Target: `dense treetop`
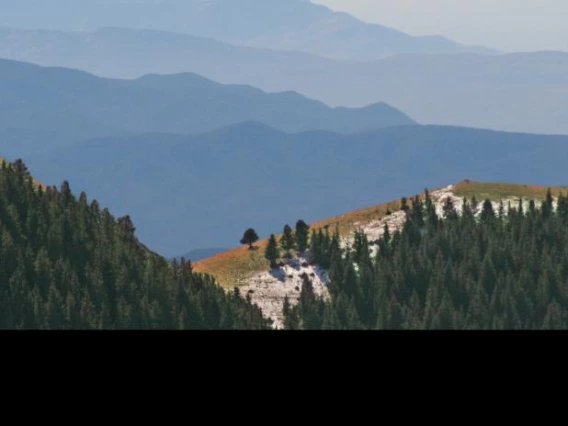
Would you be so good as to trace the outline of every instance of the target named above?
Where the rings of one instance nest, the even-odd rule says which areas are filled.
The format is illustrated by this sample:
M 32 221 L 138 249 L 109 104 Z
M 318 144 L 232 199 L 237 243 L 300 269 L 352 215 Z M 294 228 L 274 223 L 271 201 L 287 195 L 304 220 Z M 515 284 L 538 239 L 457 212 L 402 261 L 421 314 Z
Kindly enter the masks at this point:
M 338 236 L 320 230 L 312 233 L 311 250 L 316 262 L 330 270 L 330 286 L 331 300 L 328 304 L 310 295 L 309 284 L 297 307 L 288 310 L 286 326 L 293 329 L 501 329 L 568 329 L 568 206 L 568 198 L 560 194 L 556 209 L 550 192 L 540 206 L 531 201 L 526 209 L 521 201 L 518 205 L 494 207 L 488 200 L 479 203 L 480 214 L 474 218 L 472 203 L 464 199 L 465 215 L 458 216 L 449 200 L 444 207 L 444 220 L 437 215 L 429 197 L 417 198 L 408 203 L 407 220 L 402 231 L 387 234 L 378 244 L 378 249 L 373 256 L 365 234 L 356 234 L 352 248 L 341 249 Z
M 268 328 L 268 324 L 257 307 L 252 305 L 236 292 L 229 294 L 216 285 L 210 276 L 194 273 L 190 261 L 170 262 L 151 252 L 137 240 L 133 223 L 128 216 L 115 219 L 107 209 L 102 210 L 96 201 L 88 202 L 86 194 L 82 192 L 77 200 L 66 181 L 58 189 L 54 187 L 42 188 L 34 183 L 22 161 L 12 164 L 2 161 L 0 172 L 0 329 L 19 329 L 163 329 Z

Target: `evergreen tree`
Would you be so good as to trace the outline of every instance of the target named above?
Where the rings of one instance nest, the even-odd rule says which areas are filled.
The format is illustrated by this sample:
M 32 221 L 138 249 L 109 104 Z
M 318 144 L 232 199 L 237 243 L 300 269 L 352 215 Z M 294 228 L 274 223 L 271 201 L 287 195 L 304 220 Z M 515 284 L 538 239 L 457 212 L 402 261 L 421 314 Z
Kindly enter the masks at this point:
M 280 256 L 278 244 L 274 235 L 272 234 L 269 239 L 269 241 L 265 251 L 265 257 L 270 263 L 270 267 L 273 269 L 277 267 L 277 260 Z
M 453 201 L 451 197 L 447 197 L 444 201 L 443 206 L 443 211 L 444 219 L 449 220 L 454 220 L 458 218 L 458 214 Z
M 299 220 L 296 224 L 296 232 L 297 246 L 299 251 L 302 252 L 306 251 L 308 247 L 309 237 L 309 232 L 310 228 L 303 220 Z
M 296 238 L 292 229 L 289 225 L 285 225 L 284 227 L 282 236 L 280 242 L 281 246 L 285 253 L 286 257 L 290 257 L 290 252 L 296 248 Z
M 404 196 L 401 200 L 400 210 L 404 212 L 408 212 L 410 208 L 408 205 L 408 199 L 405 197 Z
M 564 223 L 568 222 L 568 196 L 563 195 L 565 194 L 560 194 L 558 198 L 557 211 L 558 216 Z
M 470 204 L 472 213 L 475 217 L 479 211 L 479 204 L 475 196 L 473 196 Z
M 544 219 L 548 218 L 552 215 L 553 209 L 553 199 L 550 188 L 549 190 L 548 188 L 545 199 L 542 204 L 541 208 L 541 212 Z
M 45 190 L 35 185 L 24 163 L 20 161 L 12 166 L 4 162 L 0 170 L 0 329 L 230 329 L 265 329 L 270 327 L 270 321 L 264 319 L 259 308 L 243 299 L 236 293 L 225 292 L 209 275 L 194 274 L 189 261 L 170 262 L 151 252 L 137 240 L 133 223 L 128 215 L 116 220 L 107 209 L 101 211 L 96 200 L 88 205 L 86 194 L 81 194 L 78 200 L 73 196 L 69 183 L 65 181 L 59 188 L 49 187 Z
M 488 198 L 484 202 L 482 207 L 481 218 L 482 221 L 486 222 L 490 220 L 495 217 L 495 215 L 492 203 Z
M 568 202 L 560 194 L 556 211 L 552 207 L 552 198 L 550 192 L 538 210 L 534 200 L 530 200 L 527 215 L 523 214 L 523 201 L 519 200 L 518 208 L 501 208 L 496 216 L 491 202 L 486 199 L 481 207 L 480 220 L 473 219 L 478 204 L 473 197 L 471 203 L 463 199 L 464 215 L 456 221 L 450 203 L 446 203 L 445 216 L 455 219 L 439 221 L 425 193 L 424 201 L 414 198 L 407 214 L 408 220 L 402 229 L 379 241 L 379 251 L 374 259 L 361 262 L 366 240 L 360 232 L 356 234 L 352 250 L 342 250 L 335 236 L 330 242 L 331 250 L 323 250 L 324 244 L 315 237 L 321 265 L 328 265 L 330 301 L 304 304 L 302 309 L 295 310 L 295 327 L 306 328 L 316 325 L 336 329 L 378 328 L 389 329 L 568 329 L 568 282 L 565 278 L 568 262 L 565 248 L 568 244 Z

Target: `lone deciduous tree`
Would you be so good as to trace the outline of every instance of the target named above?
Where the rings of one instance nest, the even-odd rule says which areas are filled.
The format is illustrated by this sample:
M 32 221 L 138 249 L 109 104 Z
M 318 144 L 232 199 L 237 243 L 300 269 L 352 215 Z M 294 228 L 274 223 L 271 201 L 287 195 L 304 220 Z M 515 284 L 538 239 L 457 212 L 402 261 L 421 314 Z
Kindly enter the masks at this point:
M 250 250 L 253 250 L 253 244 L 259 240 L 259 238 L 255 230 L 251 228 L 250 228 L 245 231 L 245 232 L 242 239 L 240 241 L 241 244 L 248 244 Z

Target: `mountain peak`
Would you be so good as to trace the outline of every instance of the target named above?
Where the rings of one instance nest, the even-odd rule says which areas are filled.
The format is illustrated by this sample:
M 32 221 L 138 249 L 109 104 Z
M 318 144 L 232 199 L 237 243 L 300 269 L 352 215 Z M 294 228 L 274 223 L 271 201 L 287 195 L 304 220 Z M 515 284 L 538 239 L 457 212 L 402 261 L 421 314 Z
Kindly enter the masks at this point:
M 96 0 L 52 0 L 48 2 L 38 2 L 34 0 L 19 0 L 10 7 L 3 9 L 0 24 L 23 28 L 41 28 L 74 31 L 92 31 L 101 27 L 124 27 L 155 30 L 165 30 L 205 37 L 236 44 L 280 50 L 304 51 L 322 56 L 346 59 L 369 60 L 400 53 L 442 53 L 475 52 L 490 53 L 488 49 L 464 46 L 441 37 L 415 37 L 381 25 L 364 22 L 344 12 L 336 12 L 323 5 L 314 4 L 307 0 L 173 0 L 163 1 L 131 0 L 127 2 L 104 2 Z M 28 12 L 32 6 L 35 12 L 32 18 Z

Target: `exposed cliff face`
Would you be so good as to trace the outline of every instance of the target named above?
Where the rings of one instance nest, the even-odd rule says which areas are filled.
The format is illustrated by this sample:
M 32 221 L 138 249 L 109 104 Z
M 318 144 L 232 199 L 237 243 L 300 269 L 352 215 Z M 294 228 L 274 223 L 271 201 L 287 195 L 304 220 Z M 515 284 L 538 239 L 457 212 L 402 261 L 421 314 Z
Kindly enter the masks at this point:
M 329 282 L 328 272 L 317 266 L 309 264 L 309 259 L 301 256 L 291 260 L 282 266 L 272 270 L 260 272 L 252 275 L 246 280 L 247 284 L 239 288 L 242 295 L 249 294 L 253 302 L 260 306 L 265 316 L 273 319 L 275 328 L 283 328 L 283 307 L 286 295 L 292 307 L 298 303 L 305 274 L 313 284 L 315 294 L 324 298 L 329 297 L 327 286 Z

